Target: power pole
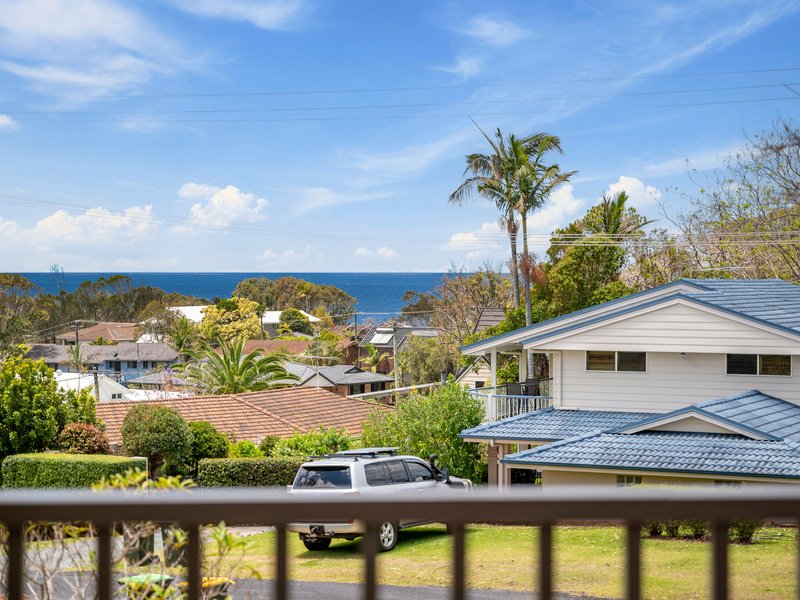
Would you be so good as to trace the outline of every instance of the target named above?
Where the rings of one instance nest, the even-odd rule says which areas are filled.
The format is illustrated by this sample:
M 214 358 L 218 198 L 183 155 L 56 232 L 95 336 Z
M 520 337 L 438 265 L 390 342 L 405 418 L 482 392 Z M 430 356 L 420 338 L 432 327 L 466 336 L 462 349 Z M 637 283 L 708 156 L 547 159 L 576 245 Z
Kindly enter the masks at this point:
M 392 320 L 392 327 L 393 359 L 394 385 L 395 389 L 399 388 L 399 369 L 397 357 L 397 340 L 396 335 L 397 329 L 395 320 Z
M 100 398 L 99 377 L 98 372 L 96 366 L 93 369 L 94 389 L 95 397 L 98 404 L 101 400 Z

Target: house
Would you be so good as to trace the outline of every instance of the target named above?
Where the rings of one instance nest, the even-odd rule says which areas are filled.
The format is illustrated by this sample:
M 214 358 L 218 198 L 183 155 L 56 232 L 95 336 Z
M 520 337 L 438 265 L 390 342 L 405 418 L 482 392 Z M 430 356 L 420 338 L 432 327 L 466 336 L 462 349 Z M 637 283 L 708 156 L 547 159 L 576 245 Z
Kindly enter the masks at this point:
M 321 427 L 343 429 L 351 436 L 359 437 L 368 414 L 374 410 L 389 410 L 393 409 L 365 401 L 343 397 L 319 388 L 287 388 L 238 394 L 176 398 L 148 401 L 152 405 L 172 407 L 188 421 L 208 421 L 221 432 L 229 434 L 237 440 L 248 440 L 258 443 L 266 436 L 289 437 L 296 432 L 304 433 Z M 138 401 L 98 404 L 97 415 L 106 424 L 106 434 L 111 444 L 119 445 L 122 441 L 121 428 L 126 414 Z
M 393 378 L 382 374 L 363 370 L 352 365 L 314 366 L 287 361 L 284 365 L 288 371 L 299 378 L 295 385 L 301 387 L 307 387 L 324 388 L 343 396 L 379 391 L 383 391 L 392 387 L 393 383 Z
M 710 417 L 706 414 L 729 404 L 751 405 L 755 415 L 782 421 L 789 418 L 785 408 L 800 404 L 800 286 L 778 280 L 681 280 L 491 338 L 461 348 L 465 354 L 484 357 L 490 365 L 490 387 L 496 380 L 497 354 L 516 353 L 520 358 L 520 379 L 526 379 L 524 351 L 542 353 L 547 359 L 551 376 L 547 396 L 536 399 L 550 406 L 530 412 L 528 399 L 521 395 L 472 392 L 486 400 L 490 422 L 503 408 L 520 402 L 517 414 L 462 432 L 463 439 L 489 442 L 492 480 L 502 485 L 508 482 L 508 468 L 537 468 L 545 481 L 609 481 L 609 461 L 615 457 L 635 471 L 635 463 L 625 463 L 621 448 L 637 446 L 644 461 L 658 453 L 665 458 L 649 476 L 676 480 L 692 471 L 681 462 L 688 452 L 701 462 L 740 447 L 742 461 L 748 452 L 760 452 L 766 442 L 796 443 L 792 438 L 777 434 L 737 413 Z M 760 471 L 755 467 L 737 479 L 769 478 L 777 472 L 763 464 Z M 711 481 L 731 479 L 715 476 L 717 465 L 687 478 Z M 657 420 L 664 415 L 686 415 L 664 422 Z M 554 477 L 553 471 L 584 474 Z M 641 474 L 634 474 L 631 482 L 642 482 Z M 518 446 L 519 452 L 510 454 L 511 445 Z
M 388 355 L 377 367 L 377 371 L 381 373 L 390 373 L 394 367 L 394 358 L 395 344 L 398 353 L 402 351 L 403 344 L 412 337 L 436 337 L 439 333 L 435 328 L 427 327 L 417 327 L 406 325 L 398 325 L 394 326 L 381 326 L 373 327 L 365 333 L 359 345 L 360 353 L 362 359 L 368 356 L 367 346 L 372 346 L 377 350 L 379 355 Z
M 72 391 L 79 392 L 84 389 L 88 390 L 96 397 L 98 402 L 106 402 L 119 401 L 127 399 L 131 399 L 130 390 L 124 386 L 103 374 L 98 374 L 96 380 L 93 373 L 67 373 L 57 370 L 54 375 L 59 388 L 65 391 Z
M 93 343 L 102 338 L 105 343 L 134 342 L 138 340 L 138 331 L 139 326 L 137 323 L 117 322 L 101 322 L 94 325 L 57 335 L 55 338 L 56 343 L 67 345 L 74 345 L 78 342 L 83 343 Z
M 455 381 L 461 385 L 471 388 L 480 388 L 485 387 L 491 378 L 491 373 L 488 362 L 484 356 L 478 356 L 475 361 L 474 364 L 463 368 L 456 374 Z M 490 327 L 494 327 L 505 321 L 505 313 L 504 309 L 497 307 L 484 307 L 479 314 L 473 333 L 479 333 L 484 331 Z
M 178 360 L 178 353 L 168 345 L 161 343 L 144 343 L 122 342 L 114 345 L 95 345 L 89 344 L 81 345 L 82 362 L 90 369 L 94 369 L 124 383 L 129 380 L 159 369 L 165 369 L 175 364 Z M 57 344 L 32 344 L 30 351 L 26 354 L 26 358 L 41 359 L 55 371 L 74 372 L 68 346 Z
M 279 310 L 265 311 L 262 315 L 262 326 L 264 333 L 270 337 L 274 337 L 279 335 L 280 316 L 283 311 Z M 204 316 L 203 310 L 209 305 L 197 305 L 195 306 L 183 306 L 171 307 L 172 310 L 196 324 L 200 323 Z M 299 312 L 303 314 L 312 324 L 319 323 L 321 320 L 313 315 L 309 314 L 301 310 Z

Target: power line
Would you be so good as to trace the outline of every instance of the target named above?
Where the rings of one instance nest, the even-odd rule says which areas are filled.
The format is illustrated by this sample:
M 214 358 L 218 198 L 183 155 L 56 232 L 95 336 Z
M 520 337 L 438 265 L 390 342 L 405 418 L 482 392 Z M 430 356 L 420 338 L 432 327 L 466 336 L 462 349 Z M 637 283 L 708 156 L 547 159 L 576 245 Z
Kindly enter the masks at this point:
M 278 90 L 227 92 L 158 94 L 93 94 L 70 96 L 76 99 L 138 99 L 161 98 L 204 98 L 227 97 L 270 96 L 371 93 L 420 91 L 494 88 L 503 87 L 519 87 L 532 86 L 531 82 L 490 82 L 481 84 L 462 84 L 392 87 L 350 88 L 306 90 Z M 615 77 L 577 78 L 536 81 L 534 85 L 549 85 L 610 82 L 638 81 L 753 74 L 780 73 L 800 71 L 800 67 L 781 67 L 773 68 L 699 72 L 693 73 Z

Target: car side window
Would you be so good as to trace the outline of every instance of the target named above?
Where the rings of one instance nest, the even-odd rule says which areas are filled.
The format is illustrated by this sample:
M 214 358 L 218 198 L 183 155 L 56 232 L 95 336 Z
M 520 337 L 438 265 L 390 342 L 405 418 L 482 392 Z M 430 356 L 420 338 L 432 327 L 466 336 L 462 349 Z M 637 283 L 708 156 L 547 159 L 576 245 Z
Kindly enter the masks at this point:
M 416 482 L 433 480 L 434 476 L 429 467 L 421 463 L 414 461 L 407 461 L 406 465 L 412 481 Z
M 388 469 L 393 484 L 406 483 L 410 481 L 410 479 L 406 470 L 405 466 L 402 461 L 398 460 L 388 461 L 384 463 Z
M 383 486 L 391 483 L 388 471 L 383 463 L 373 463 L 364 465 L 364 471 L 366 479 L 368 485 L 373 486 Z

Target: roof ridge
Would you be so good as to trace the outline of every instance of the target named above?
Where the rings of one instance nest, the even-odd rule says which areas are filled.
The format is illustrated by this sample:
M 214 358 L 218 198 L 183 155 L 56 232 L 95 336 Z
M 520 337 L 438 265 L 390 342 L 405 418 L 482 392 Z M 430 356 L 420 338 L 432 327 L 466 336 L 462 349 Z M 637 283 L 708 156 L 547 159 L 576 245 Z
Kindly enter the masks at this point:
M 254 404 L 244 399 L 238 394 L 230 394 L 229 396 L 243 404 L 255 409 L 297 430 L 302 429 L 299 425 L 288 420 L 272 412 L 267 409 Z M 248 393 L 259 393 L 257 392 L 245 392 Z

